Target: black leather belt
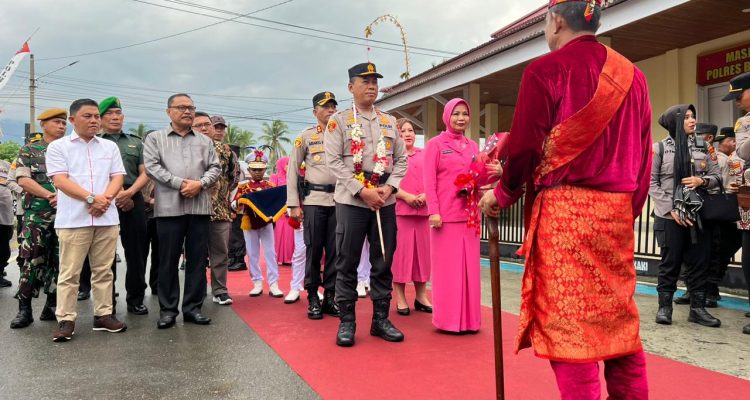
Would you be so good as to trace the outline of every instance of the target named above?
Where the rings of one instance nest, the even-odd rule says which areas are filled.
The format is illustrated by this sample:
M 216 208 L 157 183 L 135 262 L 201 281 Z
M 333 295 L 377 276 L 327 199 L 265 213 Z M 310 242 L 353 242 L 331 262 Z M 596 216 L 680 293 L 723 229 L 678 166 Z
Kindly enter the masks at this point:
M 305 185 L 308 190 L 314 191 L 318 191 L 328 193 L 334 193 L 335 191 L 335 185 L 331 184 L 314 184 L 309 182 L 305 182 Z

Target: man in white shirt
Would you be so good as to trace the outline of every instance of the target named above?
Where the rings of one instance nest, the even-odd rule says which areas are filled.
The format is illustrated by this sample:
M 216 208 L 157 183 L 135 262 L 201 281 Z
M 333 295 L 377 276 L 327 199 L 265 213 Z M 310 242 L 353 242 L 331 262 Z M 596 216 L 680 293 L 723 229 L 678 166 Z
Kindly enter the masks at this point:
M 118 147 L 113 142 L 96 137 L 101 125 L 98 103 L 89 99 L 80 99 L 71 103 L 69 120 L 75 129 L 71 134 L 50 144 L 47 153 L 47 172 L 58 191 L 57 212 L 55 227 L 59 238 L 60 256 L 60 270 L 57 287 L 57 310 L 58 328 L 53 334 L 53 341 L 69 341 L 74 333 L 79 279 L 84 259 L 88 256 L 92 273 L 91 280 L 95 305 L 93 329 L 110 332 L 122 332 L 127 327 L 113 315 L 112 298 L 113 276 L 110 266 L 115 255 L 119 230 L 119 218 L 113 199 L 122 188 L 125 172 Z

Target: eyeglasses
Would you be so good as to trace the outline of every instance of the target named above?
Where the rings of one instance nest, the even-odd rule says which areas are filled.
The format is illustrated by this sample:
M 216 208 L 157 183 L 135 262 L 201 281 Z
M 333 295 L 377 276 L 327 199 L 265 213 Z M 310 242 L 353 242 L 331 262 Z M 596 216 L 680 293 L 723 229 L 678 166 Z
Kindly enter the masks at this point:
M 181 113 L 188 111 L 192 113 L 195 112 L 196 108 L 195 106 L 190 106 L 181 105 L 177 106 L 171 106 L 168 108 L 172 108 L 177 110 Z
M 202 124 L 198 124 L 191 126 L 195 129 L 206 129 L 212 126 L 212 124 L 210 123 L 204 123 Z

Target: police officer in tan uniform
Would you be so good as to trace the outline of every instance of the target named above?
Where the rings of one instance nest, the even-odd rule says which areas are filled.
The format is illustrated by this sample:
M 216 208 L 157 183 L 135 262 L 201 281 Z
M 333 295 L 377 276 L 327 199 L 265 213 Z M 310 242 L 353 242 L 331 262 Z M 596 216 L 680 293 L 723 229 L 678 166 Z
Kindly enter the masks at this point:
M 394 342 L 402 341 L 405 337 L 388 319 L 392 285 L 391 265 L 396 246 L 395 193 L 407 169 L 407 157 L 404 143 L 397 131 L 395 118 L 373 107 L 378 93 L 378 78 L 382 78 L 372 63 L 361 63 L 350 68 L 348 89 L 353 95 L 353 107 L 335 114 L 329 120 L 324 144 L 327 165 L 337 180 L 334 196 L 336 211 L 336 238 L 337 256 L 336 301 L 339 307 L 341 318 L 336 340 L 337 345 L 346 347 L 354 345 L 356 325 L 355 306 L 357 299 L 357 269 L 365 237 L 370 242 L 370 258 L 372 266 L 370 285 L 374 311 L 370 334 Z M 382 229 L 382 245 L 385 251 L 385 258 L 381 253 L 381 242 L 377 210 Z
M 330 117 L 336 112 L 337 102 L 332 92 L 322 92 L 313 97 L 313 113 L 318 123 L 302 132 L 295 140 L 287 171 L 287 206 L 290 211 L 290 217 L 303 222 L 303 231 L 306 253 L 304 286 L 308 293 L 308 318 L 316 320 L 323 318 L 323 313 L 338 317 L 338 308 L 335 302 L 336 268 L 335 264 L 336 256 L 336 219 L 334 203 L 334 193 L 337 179 L 329 171 L 326 161 L 324 143 L 326 138 L 325 129 Z M 324 298 L 322 306 L 318 295 L 318 287 L 324 286 Z M 325 266 L 321 283 L 321 259 L 325 248 Z
M 721 183 L 720 172 L 715 156 L 711 155 L 705 142 L 695 134 L 696 111 L 693 105 L 680 105 L 669 108 L 659 119 L 659 124 L 669 131 L 669 137 L 653 145 L 653 159 L 649 194 L 654 202 L 654 232 L 661 250 L 661 260 L 657 287 L 659 306 L 656 317 L 656 324 L 672 325 L 672 301 L 682 264 L 686 263 L 687 287 L 691 294 L 691 303 L 688 321 L 711 327 L 718 327 L 722 323 L 704 309 L 708 271 L 708 260 L 711 248 L 711 229 L 707 225 L 701 229 L 696 228 L 696 243 L 691 243 L 691 221 L 681 219 L 674 207 L 675 169 L 676 135 L 679 131 L 675 119 L 678 113 L 683 117 L 683 132 L 688 135 L 688 147 L 693 163 L 691 167 L 694 175 L 683 178 L 682 184 L 692 189 L 702 188 L 708 190 L 718 188 Z
M 722 99 L 724 101 L 735 101 L 737 107 L 746 113 L 743 117 L 739 118 L 735 126 L 734 130 L 736 138 L 736 153 L 745 163 L 743 185 L 750 185 L 750 169 L 748 169 L 750 157 L 750 73 L 744 73 L 732 79 L 730 82 L 729 94 Z M 739 225 L 740 229 L 743 230 L 743 243 L 742 247 L 743 253 L 742 265 L 746 283 L 750 286 L 750 256 L 746 256 L 750 253 L 750 210 L 740 210 L 741 218 Z M 750 334 L 750 323 L 743 327 L 743 333 Z M 745 316 L 750 318 L 750 313 L 746 313 Z

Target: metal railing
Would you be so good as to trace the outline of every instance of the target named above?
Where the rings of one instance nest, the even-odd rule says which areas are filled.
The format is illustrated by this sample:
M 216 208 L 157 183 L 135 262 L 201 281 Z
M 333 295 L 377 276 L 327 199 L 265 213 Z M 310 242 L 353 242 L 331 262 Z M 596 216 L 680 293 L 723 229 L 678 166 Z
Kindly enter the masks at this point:
M 654 219 L 651 214 L 653 207 L 653 202 L 649 196 L 645 205 L 642 213 L 637 219 L 634 224 L 635 246 L 635 254 L 640 257 L 653 258 L 660 259 L 660 249 L 656 240 L 653 230 Z M 509 245 L 521 245 L 525 237 L 523 217 L 524 198 L 522 197 L 519 201 L 509 208 L 502 210 L 498 219 L 500 227 L 499 232 L 499 243 Z M 487 228 L 486 230 L 484 218 L 482 219 L 481 240 L 486 241 L 488 237 Z M 733 258 L 732 265 L 737 266 L 739 265 Z M 740 260 L 740 257 L 735 256 L 736 260 Z

